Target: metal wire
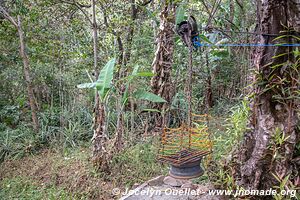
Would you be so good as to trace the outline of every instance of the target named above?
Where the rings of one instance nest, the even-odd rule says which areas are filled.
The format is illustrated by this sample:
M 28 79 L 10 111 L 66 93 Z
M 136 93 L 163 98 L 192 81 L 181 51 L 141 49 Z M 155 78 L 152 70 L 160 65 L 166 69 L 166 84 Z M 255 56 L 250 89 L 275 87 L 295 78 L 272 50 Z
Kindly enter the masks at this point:
M 205 122 L 206 122 L 207 115 L 199 115 L 193 114 L 192 117 L 193 117 L 192 121 L 193 127 L 183 124 L 178 128 L 164 128 L 161 137 L 161 147 L 159 151 L 158 157 L 158 161 L 170 164 L 175 166 L 179 166 L 199 160 L 204 156 L 209 154 L 212 150 L 212 142 L 209 137 L 208 128 Z
M 239 46 L 244 47 L 300 47 L 300 44 L 202 44 L 202 43 L 198 46 L 201 47 L 235 47 Z

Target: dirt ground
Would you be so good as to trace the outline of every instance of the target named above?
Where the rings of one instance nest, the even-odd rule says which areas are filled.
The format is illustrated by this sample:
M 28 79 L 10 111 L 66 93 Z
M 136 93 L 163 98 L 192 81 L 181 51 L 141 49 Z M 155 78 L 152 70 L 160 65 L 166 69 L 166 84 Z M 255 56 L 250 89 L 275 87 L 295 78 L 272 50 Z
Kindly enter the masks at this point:
M 89 150 L 85 149 L 81 149 L 79 153 L 80 157 L 76 153 L 76 157 L 71 155 L 67 157 L 50 150 L 46 150 L 34 156 L 30 156 L 14 160 L 8 160 L 1 164 L 0 171 L 0 181 L 7 179 L 18 177 L 24 177 L 33 180 L 34 184 L 43 187 L 53 186 L 62 188 L 77 197 L 82 197 L 90 199 L 103 199 L 107 200 L 112 199 L 116 199 L 117 197 L 112 196 L 111 191 L 116 186 L 109 180 L 109 176 L 97 173 L 89 163 Z

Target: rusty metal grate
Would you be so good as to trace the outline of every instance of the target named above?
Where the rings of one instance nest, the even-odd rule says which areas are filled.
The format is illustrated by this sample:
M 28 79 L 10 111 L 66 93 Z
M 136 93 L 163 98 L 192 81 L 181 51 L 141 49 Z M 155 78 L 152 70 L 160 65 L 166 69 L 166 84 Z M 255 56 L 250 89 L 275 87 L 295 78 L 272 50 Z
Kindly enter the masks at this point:
M 161 146 L 158 155 L 158 161 L 170 164 L 174 166 L 180 166 L 198 161 L 204 156 L 209 154 L 212 149 L 212 144 L 206 123 L 206 122 L 209 117 L 208 115 L 200 115 L 192 114 L 192 123 L 191 127 L 186 126 L 188 125 L 183 124 L 178 128 L 164 128 L 161 137 Z

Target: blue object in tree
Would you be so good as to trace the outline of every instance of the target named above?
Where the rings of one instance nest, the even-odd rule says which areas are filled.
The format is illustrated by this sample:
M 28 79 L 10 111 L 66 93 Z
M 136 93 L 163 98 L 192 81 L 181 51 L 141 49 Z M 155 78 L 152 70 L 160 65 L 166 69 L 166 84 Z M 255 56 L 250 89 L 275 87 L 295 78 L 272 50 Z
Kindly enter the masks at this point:
M 195 49 L 196 47 L 196 49 L 202 46 L 201 43 L 200 36 L 198 35 L 196 35 L 192 37 L 192 43 Z

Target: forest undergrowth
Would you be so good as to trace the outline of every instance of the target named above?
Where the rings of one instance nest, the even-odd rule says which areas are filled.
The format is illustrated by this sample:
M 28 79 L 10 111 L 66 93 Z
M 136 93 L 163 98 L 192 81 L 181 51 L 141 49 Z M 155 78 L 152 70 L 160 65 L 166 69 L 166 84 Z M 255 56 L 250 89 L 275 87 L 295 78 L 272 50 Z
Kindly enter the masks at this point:
M 6 151 L 6 156 L 5 161 L 1 163 L 0 178 L 1 176 L 1 185 L 0 198 L 5 197 L 9 199 L 17 198 L 22 199 L 84 199 L 103 198 L 112 199 L 117 198 L 111 194 L 111 190 L 116 187 L 124 189 L 133 187 L 159 175 L 166 175 L 169 167 L 156 161 L 156 158 L 159 146 L 159 136 L 140 136 L 139 142 L 134 144 L 128 144 L 127 148 L 114 156 L 111 162 L 112 169 L 110 173 L 99 173 L 92 165 L 90 161 L 91 151 L 88 147 L 89 143 L 82 137 L 71 137 L 78 134 L 78 127 L 72 128 L 66 130 L 69 137 L 64 137 L 58 138 L 50 144 L 46 148 L 39 145 L 41 137 L 33 137 L 25 131 L 18 130 L 23 133 L 24 140 L 18 140 L 20 145 L 10 147 L 10 151 Z M 214 113 L 209 123 L 214 145 L 212 155 L 208 156 L 203 162 L 205 173 L 202 177 L 194 180 L 195 183 L 204 184 L 212 181 L 216 184 L 230 184 L 230 177 L 220 168 L 234 146 L 241 139 L 241 135 L 246 127 L 246 122 L 248 111 L 247 103 L 243 101 L 243 104 L 234 106 L 224 115 L 220 115 L 220 113 Z M 212 163 L 219 166 L 218 170 L 211 171 Z M 11 138 L 7 138 L 0 141 L 8 143 Z M 73 129 L 76 133 L 71 133 Z M 1 149 L 3 153 L 6 149 Z

